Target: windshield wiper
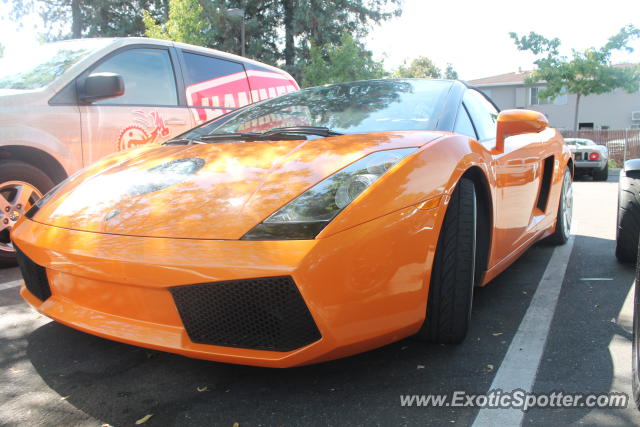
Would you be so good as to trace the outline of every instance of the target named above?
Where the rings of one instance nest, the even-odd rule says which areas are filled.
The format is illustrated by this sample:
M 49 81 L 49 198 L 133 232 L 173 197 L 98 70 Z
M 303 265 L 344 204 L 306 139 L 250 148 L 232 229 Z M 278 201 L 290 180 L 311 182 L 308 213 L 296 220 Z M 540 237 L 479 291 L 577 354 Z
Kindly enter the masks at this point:
M 172 139 L 164 142 L 160 145 L 187 145 L 202 144 L 207 143 L 203 141 L 198 139 L 190 138 L 178 138 L 176 139 Z
M 293 126 L 289 127 L 280 127 L 271 129 L 261 134 L 267 136 L 275 135 L 288 134 L 313 135 L 326 137 L 331 136 L 337 136 L 342 135 L 342 133 L 336 132 L 326 127 L 306 126 Z
M 318 136 L 325 137 L 342 135 L 342 134 L 331 130 L 325 127 L 300 126 L 294 127 L 286 127 L 274 128 L 261 133 L 255 132 L 224 133 L 218 134 L 202 135 L 195 138 L 181 138 L 170 140 L 164 143 L 166 145 L 185 145 L 200 144 L 219 141 L 257 141 L 280 140 L 292 140 L 307 139 L 306 136 Z

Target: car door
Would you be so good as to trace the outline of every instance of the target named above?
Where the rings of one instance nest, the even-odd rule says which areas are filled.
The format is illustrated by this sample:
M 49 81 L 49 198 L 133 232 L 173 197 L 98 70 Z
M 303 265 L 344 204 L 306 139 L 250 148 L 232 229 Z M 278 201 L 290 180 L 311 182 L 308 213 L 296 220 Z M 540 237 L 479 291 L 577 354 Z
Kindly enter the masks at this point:
M 180 105 L 178 87 L 174 65 L 176 59 L 170 48 L 154 45 L 135 45 L 118 50 L 104 58 L 81 76 L 86 78 L 89 74 L 106 72 L 119 74 L 123 78 L 125 90 L 123 96 L 95 101 L 80 107 L 82 132 L 84 163 L 89 164 L 110 153 L 150 143 L 161 143 L 193 127 L 193 121 L 187 108 Z
M 186 101 L 191 111 L 192 117 L 196 124 L 200 124 L 251 103 L 251 93 L 245 69 L 242 63 L 197 52 L 180 50 L 184 72 Z
M 491 267 L 512 253 L 532 237 L 537 230 L 536 225 L 545 217 L 535 212 L 542 179 L 543 159 L 541 152 L 542 143 L 530 134 L 506 138 L 504 152 L 500 153 L 494 150 L 495 145 L 498 109 L 476 90 L 469 90 L 464 94 L 463 102 L 471 117 L 480 142 L 492 153 L 493 160 L 492 169 L 496 184 L 496 191 L 494 203 L 494 249 L 489 263 Z

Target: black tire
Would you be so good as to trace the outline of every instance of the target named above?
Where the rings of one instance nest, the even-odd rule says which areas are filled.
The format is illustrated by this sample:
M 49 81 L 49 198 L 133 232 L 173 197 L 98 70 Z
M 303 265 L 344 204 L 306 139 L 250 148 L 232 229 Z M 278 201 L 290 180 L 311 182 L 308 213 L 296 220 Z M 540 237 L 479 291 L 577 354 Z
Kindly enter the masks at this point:
M 640 178 L 635 178 L 627 176 L 621 176 L 618 193 L 618 206 L 616 238 L 616 257 L 621 262 L 630 263 L 635 262 L 638 254 L 638 249 L 640 230 Z
M 29 164 L 21 161 L 13 160 L 2 160 L 0 163 L 0 188 L 3 188 L 4 184 L 13 181 L 21 181 L 29 184 L 34 187 L 43 195 L 54 186 L 54 182 L 44 172 Z M 6 267 L 16 265 L 15 252 L 0 249 L 0 267 Z M 7 243 L 9 237 L 7 229 L 0 231 L 0 243 Z M 0 212 L 1 219 L 4 212 Z
M 609 168 L 607 163 L 605 167 L 605 168 L 594 171 L 593 176 L 594 181 L 606 181 L 608 180 L 609 172 Z
M 431 277 L 425 322 L 416 336 L 420 339 L 442 344 L 456 344 L 462 342 L 467 332 L 470 321 L 474 283 L 476 232 L 477 216 L 477 201 L 473 181 L 463 177 L 458 183 L 449 203 L 437 244 Z
M 562 187 L 557 215 L 555 232 L 546 239 L 548 243 L 555 245 L 564 245 L 569 239 L 573 204 L 572 191 L 572 183 L 573 181 L 570 170 L 566 168 L 563 178 Z M 569 210 L 569 215 L 568 222 L 564 219 L 567 209 Z M 566 194 L 570 191 L 568 198 Z
M 633 326 L 632 349 L 632 387 L 633 397 L 637 408 L 640 409 L 640 379 L 639 375 L 640 371 L 640 357 L 639 353 L 640 337 L 640 318 L 640 256 L 636 262 L 634 302 L 633 310 Z

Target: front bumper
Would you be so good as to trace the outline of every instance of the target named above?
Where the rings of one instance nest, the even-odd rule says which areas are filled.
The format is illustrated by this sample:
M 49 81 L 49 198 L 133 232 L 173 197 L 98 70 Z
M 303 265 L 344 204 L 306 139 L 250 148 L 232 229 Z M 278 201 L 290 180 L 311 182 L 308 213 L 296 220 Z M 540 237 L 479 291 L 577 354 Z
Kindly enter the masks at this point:
M 425 317 L 429 275 L 444 207 L 427 210 L 409 207 L 322 239 L 303 241 L 232 241 L 154 238 L 112 235 L 62 229 L 23 219 L 13 230 L 12 237 L 15 244 L 32 262 L 44 267 L 52 295 L 42 301 L 23 286 L 20 293 L 31 305 L 54 320 L 80 330 L 117 341 L 208 360 L 271 367 L 289 367 L 339 358 L 387 344 L 417 332 Z M 248 279 L 291 277 L 320 335 L 298 348 L 274 349 L 243 348 L 194 342 L 186 329 L 171 290 L 196 284 L 212 284 Z

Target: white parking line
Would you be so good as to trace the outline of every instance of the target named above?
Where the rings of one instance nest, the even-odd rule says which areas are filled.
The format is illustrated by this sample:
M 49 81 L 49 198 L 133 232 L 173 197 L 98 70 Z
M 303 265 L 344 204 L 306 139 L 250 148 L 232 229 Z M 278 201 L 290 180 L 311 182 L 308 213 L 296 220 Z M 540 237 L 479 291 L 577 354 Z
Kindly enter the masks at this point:
M 20 286 L 22 281 L 20 280 L 16 280 L 14 281 L 3 283 L 0 284 L 0 291 L 16 287 Z
M 499 389 L 510 392 L 519 388 L 530 393 L 533 387 L 552 321 L 574 242 L 573 234 L 566 244 L 555 248 L 536 291 L 490 387 L 489 391 Z M 484 408 L 479 411 L 473 425 L 474 427 L 505 426 L 520 426 L 523 420 L 524 414 L 520 409 L 500 409 Z

